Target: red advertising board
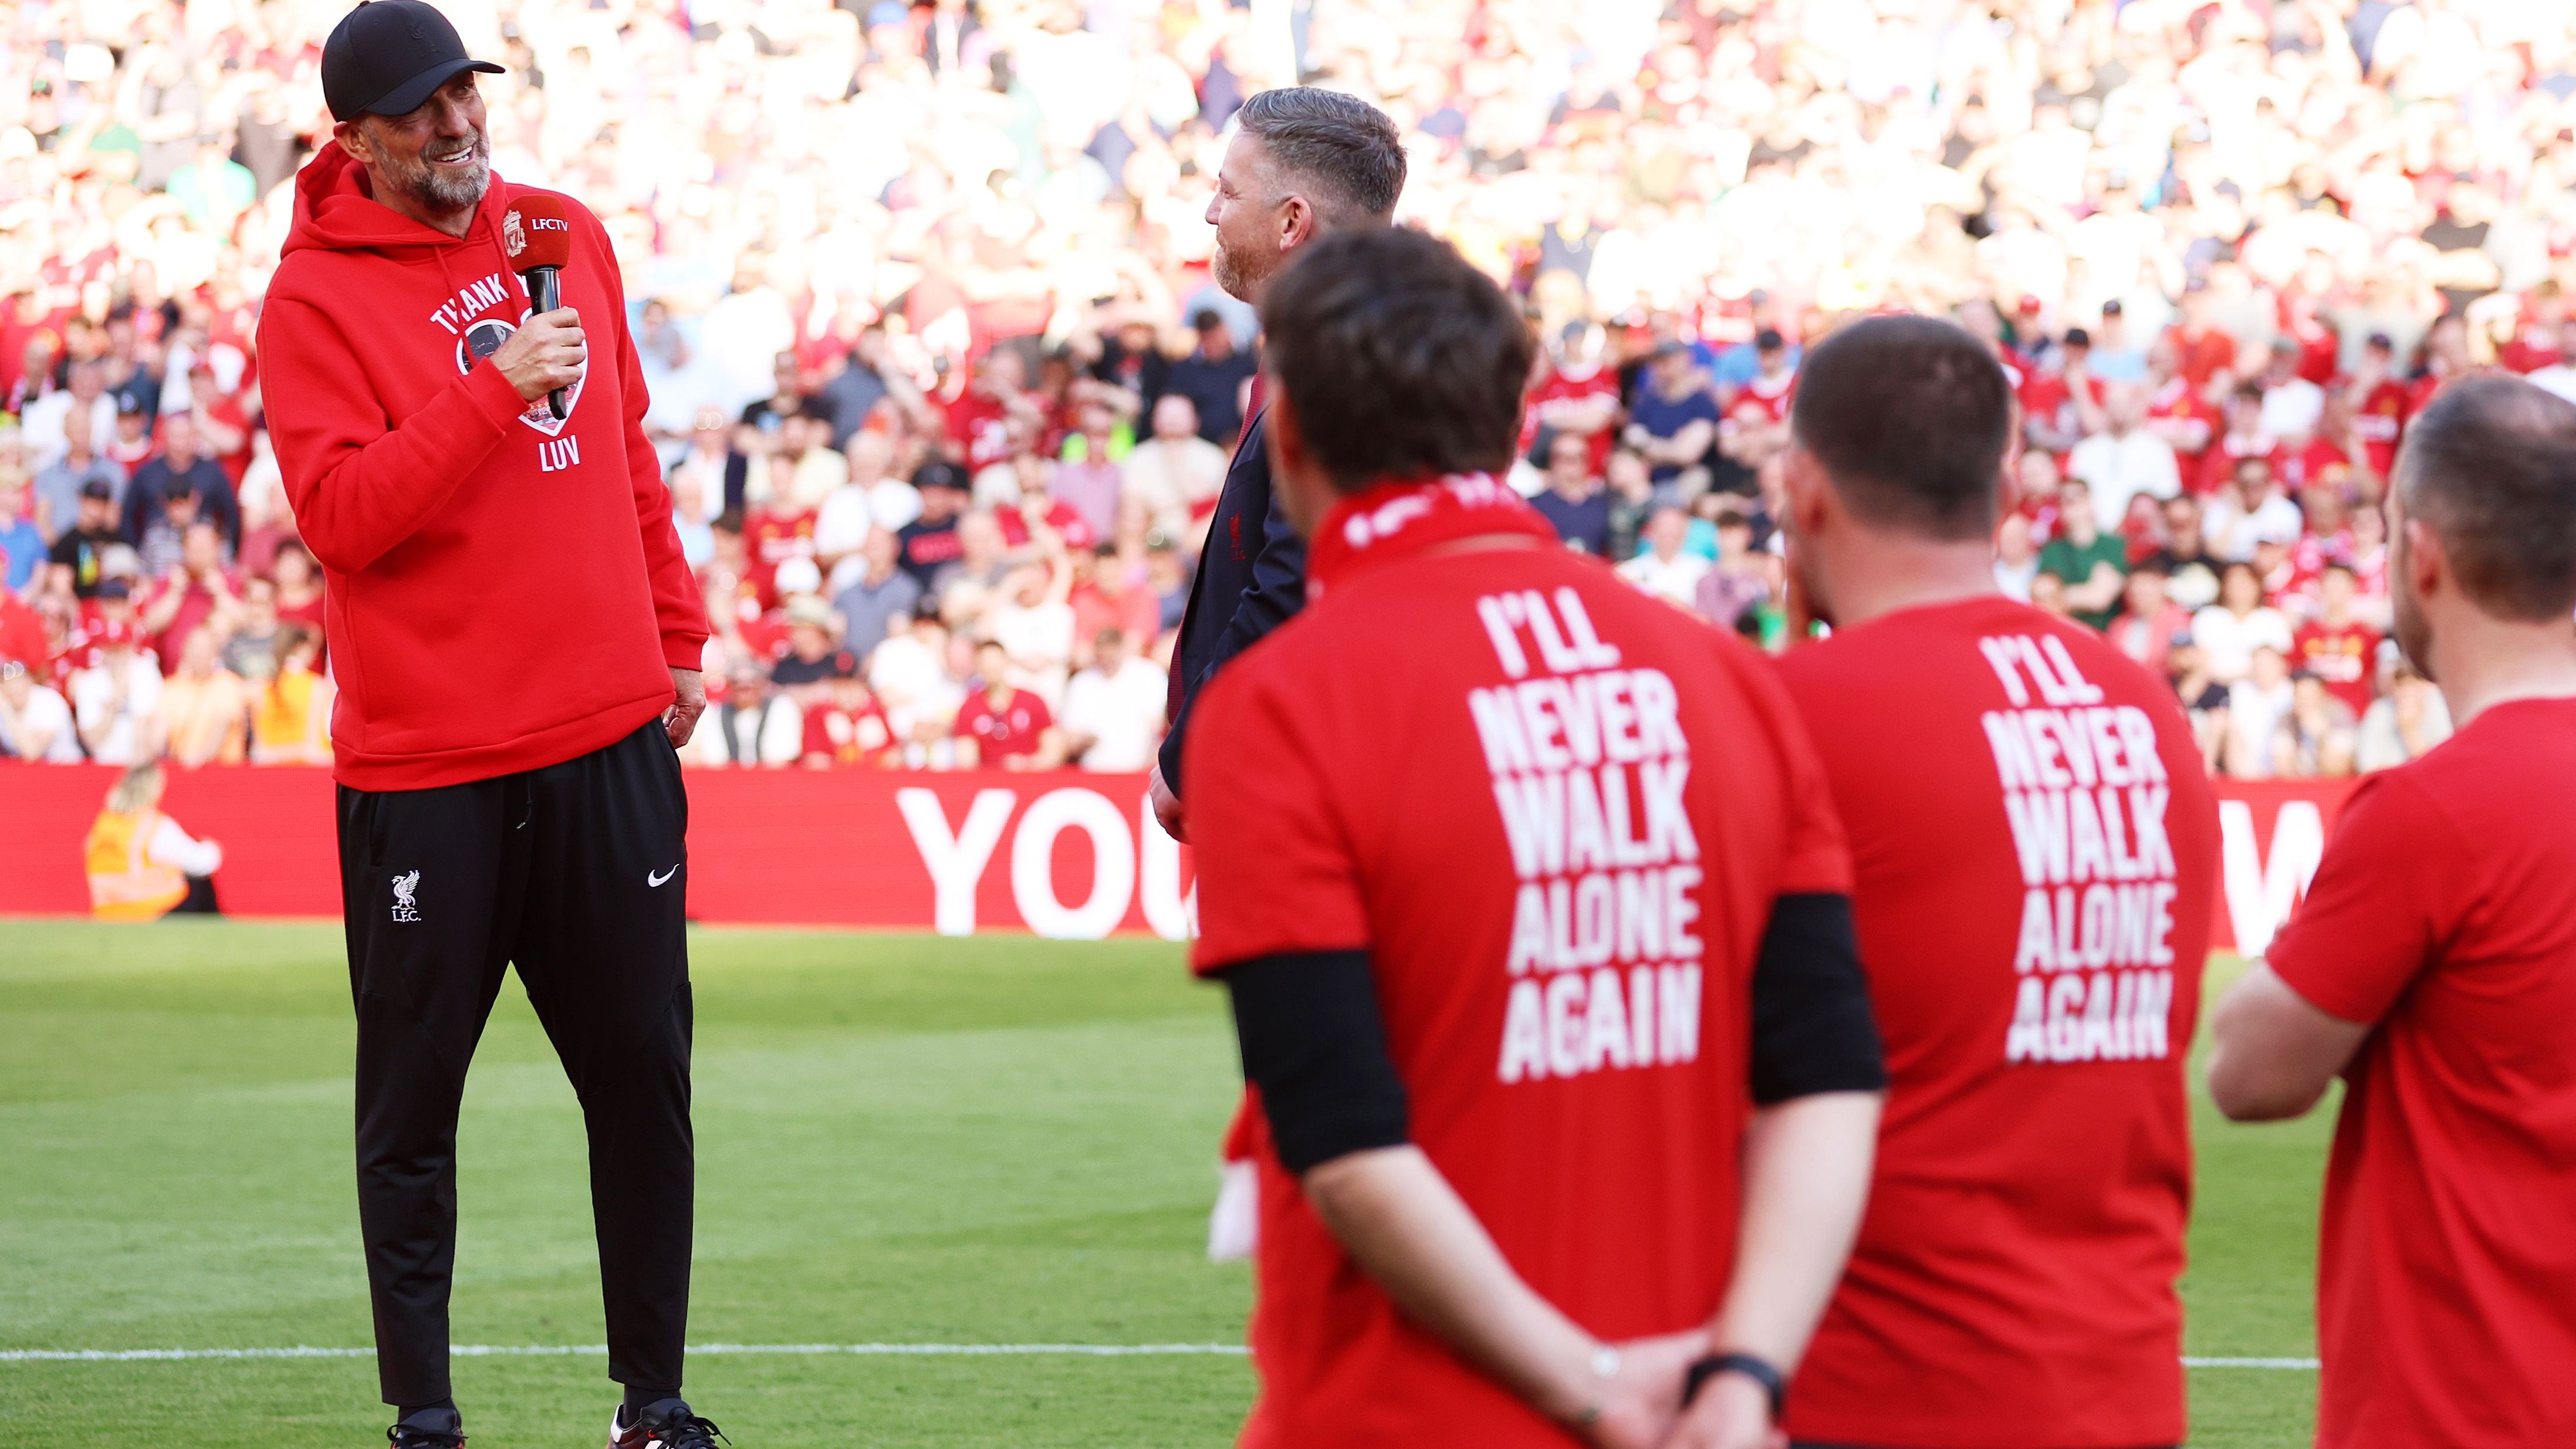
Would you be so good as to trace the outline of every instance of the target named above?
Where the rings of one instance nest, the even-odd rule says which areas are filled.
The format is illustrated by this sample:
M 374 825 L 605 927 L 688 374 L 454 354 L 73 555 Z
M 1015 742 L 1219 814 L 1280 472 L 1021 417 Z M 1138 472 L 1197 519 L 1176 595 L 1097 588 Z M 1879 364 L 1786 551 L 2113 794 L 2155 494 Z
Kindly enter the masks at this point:
M 689 772 L 691 918 L 708 923 L 930 928 L 954 935 L 997 929 L 1085 939 L 1125 931 L 1184 938 L 1191 926 L 1187 854 L 1152 821 L 1144 776 L 1078 773 L 937 773 L 784 770 Z M 213 768 L 171 771 L 162 809 L 193 835 L 220 843 L 226 856 L 216 884 L 226 911 L 249 916 L 336 917 L 340 909 L 332 782 L 318 768 Z M 108 766 L 0 766 L 0 914 L 71 915 L 89 910 L 81 846 L 119 771 Z
M 1153 823 L 1142 776 L 1059 773 L 932 773 L 788 770 L 691 772 L 689 912 L 703 923 L 933 929 L 948 934 L 1001 930 L 1080 939 L 1127 931 L 1180 939 L 1192 930 L 1194 903 L 1187 853 Z M 226 910 L 250 916 L 335 917 L 339 909 L 332 784 L 319 768 L 215 768 L 172 772 L 163 808 L 193 834 L 220 842 L 227 857 L 217 883 Z M 2215 944 L 2259 954 L 2312 876 L 2326 835 L 2352 785 L 2336 782 L 2221 782 L 2224 899 Z M 0 914 L 74 915 L 88 910 L 81 843 L 118 771 L 104 766 L 0 766 Z

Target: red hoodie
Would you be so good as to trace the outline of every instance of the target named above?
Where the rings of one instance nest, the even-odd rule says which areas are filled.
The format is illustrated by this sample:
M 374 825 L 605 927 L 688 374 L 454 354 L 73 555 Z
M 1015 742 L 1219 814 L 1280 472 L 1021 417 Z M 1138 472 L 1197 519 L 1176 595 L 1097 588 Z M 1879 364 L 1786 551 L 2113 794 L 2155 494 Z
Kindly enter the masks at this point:
M 675 698 L 668 668 L 700 668 L 707 628 L 703 600 L 678 543 L 657 458 L 640 428 L 648 397 L 628 330 L 620 273 L 603 227 L 576 201 L 563 201 L 575 229 L 561 300 L 581 314 L 593 367 L 570 392 L 567 420 L 524 402 L 488 357 L 528 314 L 530 302 L 503 249 L 499 225 L 511 199 L 532 191 L 495 178 L 465 238 L 452 238 L 373 201 L 363 167 L 328 146 L 297 177 L 293 224 L 258 327 L 267 417 L 299 532 L 326 573 L 328 651 L 340 687 L 332 723 L 336 779 L 367 791 L 432 788 L 544 767 L 610 744 L 660 714 Z

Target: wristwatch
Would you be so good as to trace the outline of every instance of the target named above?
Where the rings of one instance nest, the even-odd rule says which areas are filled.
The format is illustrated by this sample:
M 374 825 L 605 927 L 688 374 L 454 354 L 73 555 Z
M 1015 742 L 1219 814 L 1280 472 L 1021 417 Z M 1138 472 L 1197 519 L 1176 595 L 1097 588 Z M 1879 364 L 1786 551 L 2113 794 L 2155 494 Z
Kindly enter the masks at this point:
M 1757 1356 L 1740 1352 L 1706 1355 L 1691 1364 L 1685 1376 L 1682 1401 L 1686 1407 L 1692 1402 L 1708 1380 L 1722 1374 L 1737 1373 L 1753 1380 L 1763 1388 L 1768 1399 L 1771 1416 L 1776 1423 L 1784 1413 L 1787 1383 L 1785 1377 L 1776 1366 Z
M 1592 1394 L 1576 1417 L 1578 1426 L 1588 1428 L 1597 1423 L 1604 1411 L 1602 1388 L 1616 1378 L 1622 1366 L 1622 1356 L 1617 1348 L 1607 1343 L 1595 1344 L 1591 1354 L 1591 1365 L 1595 1381 Z

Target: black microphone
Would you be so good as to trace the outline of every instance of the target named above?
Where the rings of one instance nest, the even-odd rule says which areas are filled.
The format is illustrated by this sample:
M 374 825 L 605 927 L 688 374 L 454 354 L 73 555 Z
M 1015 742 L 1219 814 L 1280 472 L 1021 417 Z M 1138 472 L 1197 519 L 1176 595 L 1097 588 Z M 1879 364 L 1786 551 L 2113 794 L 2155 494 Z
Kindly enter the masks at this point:
M 504 215 L 503 240 L 514 268 L 521 274 L 536 314 L 548 313 L 560 307 L 560 269 L 569 262 L 571 228 L 561 198 L 550 193 L 533 192 L 519 198 Z M 558 387 L 547 394 L 552 416 L 559 421 L 568 417 L 567 390 Z

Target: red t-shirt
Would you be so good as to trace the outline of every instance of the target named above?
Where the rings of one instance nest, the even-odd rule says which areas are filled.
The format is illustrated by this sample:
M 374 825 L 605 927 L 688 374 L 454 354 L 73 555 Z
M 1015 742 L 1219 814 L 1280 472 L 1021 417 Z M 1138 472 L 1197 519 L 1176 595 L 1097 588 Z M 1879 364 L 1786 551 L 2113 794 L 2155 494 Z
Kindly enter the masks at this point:
M 825 756 L 834 767 L 851 768 L 892 764 L 896 744 L 890 724 L 877 701 L 870 697 L 855 711 L 844 710 L 839 704 L 827 702 L 807 710 L 803 717 L 803 757 Z
M 2422 759 L 2364 779 L 2343 811 L 2305 901 L 2269 947 L 2269 965 L 2299 995 L 2336 1018 L 2378 1026 L 2351 1063 L 2325 1188 L 2319 1281 L 2320 1449 L 2531 1449 L 2576 1443 L 2576 1025 L 2576 781 L 2576 699 L 2496 704 Z
M 27 666 L 31 674 L 41 679 L 52 651 L 41 615 L 5 590 L 0 590 L 0 661 L 13 660 Z
M 2205 497 L 2219 493 L 2233 480 L 2237 462 L 2244 457 L 2259 456 L 2275 458 L 2280 450 L 2269 437 L 2258 435 L 2252 439 L 2235 439 L 2223 431 L 2200 456 L 2201 465 L 2197 480 L 2186 480 L 2195 493 Z
M 970 475 L 994 464 L 1008 461 L 1013 456 L 1007 427 L 1008 412 L 1002 403 L 970 387 L 955 400 L 944 405 L 944 422 L 948 436 L 960 450 Z
M 1200 973 L 1272 954 L 1366 948 L 1415 1143 L 1445 1175 L 1525 1282 L 1589 1331 L 1611 1341 L 1704 1324 L 1722 1299 L 1734 1257 L 1749 1064 L 1751 967 L 1778 895 L 1847 891 L 1849 862 L 1811 751 L 1776 682 L 1749 648 L 1554 545 L 1553 531 L 1526 505 L 1485 496 L 1472 527 L 1544 537 L 1546 546 L 1424 554 L 1425 535 L 1401 509 L 1434 489 L 1381 489 L 1343 503 L 1322 528 L 1309 570 L 1324 590 L 1305 610 L 1222 671 L 1202 701 L 1184 767 L 1201 901 Z M 1467 1444 L 1483 1449 L 1567 1449 L 1578 1442 L 1411 1323 L 1340 1248 L 1269 1149 L 1259 1152 L 1260 1247 L 1252 1346 L 1263 1389 L 1241 1439 L 1246 1449 Z M 1356 523 L 1371 541 L 1331 549 Z M 1485 477 L 1456 486 L 1507 493 Z
M 2285 305 L 2281 308 L 2283 332 L 2299 344 L 2299 361 L 2295 372 L 2298 377 L 2322 386 L 2330 382 L 2336 373 L 2340 349 L 2340 336 L 2333 328 L 2316 319 L 2312 311 L 2303 317 L 2294 315 L 2292 307 Z
M 2146 427 L 2173 447 L 2185 478 L 2197 473 L 2202 456 L 2225 429 L 2224 415 L 2201 399 L 2186 378 L 2174 377 L 2149 397 L 2146 413 Z M 2184 446 L 2185 424 L 2201 424 L 2196 446 Z
M 2166 336 L 2177 348 L 2180 375 L 2188 379 L 2194 391 L 2206 387 L 2212 375 L 2220 369 L 2234 366 L 2238 353 L 2238 345 L 2232 336 L 2214 328 L 2194 334 L 2178 325 L 2168 329 Z
M 2407 416 L 2411 418 L 2426 408 L 2457 375 L 2436 373 L 2428 371 L 2407 382 Z
M 2513 336 L 2497 348 L 2498 364 L 2517 374 L 2527 374 L 2558 363 L 2562 360 L 2558 343 L 2558 323 L 2539 320 L 2527 306 L 2519 318 Z
M 2393 464 L 2405 422 L 2411 411 L 2410 389 L 2405 382 L 2384 378 L 2369 391 L 2356 411 L 2353 421 L 2353 432 L 2362 443 L 2368 465 L 2374 474 L 2386 478 Z
M 1067 549 L 1085 552 L 1096 547 L 1100 540 L 1096 531 L 1080 511 L 1062 499 L 1049 498 L 1045 513 L 1048 524 L 1062 535 Z M 1008 548 L 1017 549 L 1027 546 L 1031 538 L 1027 522 L 1016 508 L 1003 507 L 993 511 Z
M 2337 626 L 2319 620 L 2302 624 L 2294 634 L 2292 663 L 2317 675 L 2328 691 L 2351 707 L 2357 717 L 2368 708 L 2372 694 L 2371 685 L 2381 635 L 2366 624 L 2350 622 Z
M 2276 447 L 2271 455 L 2273 471 L 2283 489 L 2294 497 L 2312 485 L 2339 480 L 2349 473 L 2350 460 L 2341 447 L 2321 439 L 2314 439 L 2296 451 L 2285 445 Z
M 1578 377 L 1554 368 L 1527 396 L 1519 454 L 1529 456 L 1551 405 L 1581 404 L 1606 399 L 1614 406 L 1614 425 L 1587 436 L 1590 469 L 1596 477 L 1602 472 L 1616 435 L 1615 408 L 1620 400 L 1619 377 L 1616 368 L 1596 367 L 1589 375 Z
M 2192 1177 L 2184 1072 L 2219 873 L 2217 806 L 2173 691 L 2087 630 L 1995 596 L 1897 612 L 1785 656 L 1780 671 L 1814 737 L 1852 843 L 1856 926 L 1886 1049 L 1890 1086 L 1871 1197 L 1852 1261 L 1789 1394 L 1788 1430 L 1802 1441 L 1947 1449 L 2054 1449 L 2179 1443 L 2185 1432 L 2179 1276 Z
M 175 569 L 145 592 L 137 609 L 138 617 L 151 612 L 173 594 L 179 599 L 175 613 L 163 631 L 146 642 L 148 647 L 158 652 L 165 672 L 175 672 L 180 662 L 180 652 L 189 634 L 211 617 L 218 603 L 214 592 L 194 576 Z M 239 578 L 228 572 L 224 581 L 234 597 L 238 599 L 241 586 Z
M 1014 689 L 1008 706 L 995 707 L 988 689 L 978 689 L 967 697 L 956 717 L 952 731 L 960 738 L 971 737 L 978 740 L 983 761 L 988 764 L 1001 758 L 1029 755 L 1037 750 L 1042 732 L 1054 723 L 1044 700 L 1026 688 Z
M 780 565 L 794 558 L 813 558 L 816 510 L 774 507 L 753 510 L 743 522 L 748 566 L 744 576 L 765 608 L 779 603 L 775 588 L 775 575 Z
M 1747 404 L 1760 407 L 1768 422 L 1776 424 L 1785 421 L 1793 402 L 1798 374 L 1792 369 L 1773 376 L 1757 376 L 1732 394 L 1727 401 L 1726 410 L 1730 417 Z
M 2072 404 L 2073 393 L 2061 373 L 2033 374 L 2021 384 L 2018 394 L 2026 415 L 2043 419 L 2063 431 L 2078 431 Z M 2087 376 L 2087 397 L 2097 406 L 2101 405 L 2104 395 L 2104 386 L 2100 379 Z
M 1161 632 L 1161 602 L 1151 587 L 1140 581 L 1131 583 L 1114 599 L 1089 583 L 1072 590 L 1069 599 L 1075 618 L 1075 638 L 1085 643 L 1094 640 L 1101 628 L 1115 626 L 1141 649 L 1150 646 Z M 1125 567 L 1113 559 L 1100 565 L 1106 570 Z

